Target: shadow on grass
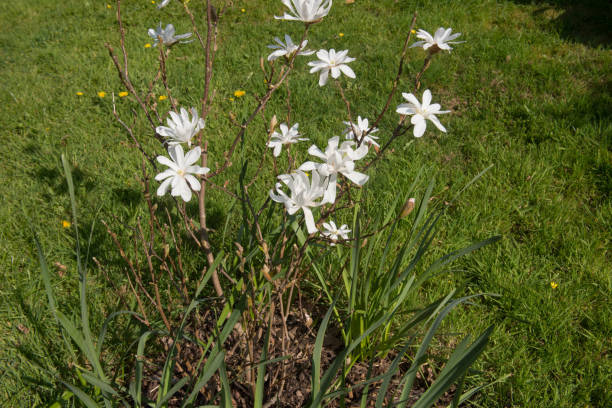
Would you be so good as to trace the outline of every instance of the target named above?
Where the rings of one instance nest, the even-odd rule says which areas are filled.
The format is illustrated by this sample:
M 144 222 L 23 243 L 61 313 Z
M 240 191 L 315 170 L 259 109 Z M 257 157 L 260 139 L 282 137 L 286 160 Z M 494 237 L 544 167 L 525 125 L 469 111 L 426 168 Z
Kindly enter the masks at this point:
M 59 167 L 46 167 L 42 166 L 33 172 L 32 178 L 40 181 L 44 184 L 50 187 L 55 191 L 57 195 L 68 195 L 68 186 L 62 170 L 61 172 Z M 72 170 L 72 174 L 75 186 L 83 186 L 87 192 L 93 190 L 96 185 L 93 181 L 91 175 L 79 168 L 73 167 Z
M 14 345 L 16 351 L 33 365 L 38 367 L 37 375 L 33 371 L 24 376 L 17 374 L 22 382 L 28 384 L 37 394 L 44 401 L 52 401 L 58 398 L 61 389 L 55 387 L 55 380 L 51 377 L 54 372 L 59 376 L 63 378 L 67 378 L 72 374 L 69 366 L 63 358 L 63 351 L 56 346 L 63 344 L 56 336 L 56 333 L 51 333 L 40 318 L 40 313 L 34 311 L 25 298 L 24 290 L 19 287 L 14 291 L 14 296 L 18 303 L 26 320 L 26 326 L 35 333 L 44 343 L 45 354 L 41 354 L 40 350 L 31 347 L 28 342 L 23 342 L 17 341 Z
M 535 16 L 542 15 L 548 12 L 560 9 L 561 13 L 551 20 L 551 24 L 558 30 L 562 38 L 572 41 L 579 42 L 592 47 L 596 47 L 601 46 L 609 49 L 612 45 L 612 3 L 608 0 L 512 0 L 516 3 L 521 4 L 532 4 L 541 6 L 533 12 Z

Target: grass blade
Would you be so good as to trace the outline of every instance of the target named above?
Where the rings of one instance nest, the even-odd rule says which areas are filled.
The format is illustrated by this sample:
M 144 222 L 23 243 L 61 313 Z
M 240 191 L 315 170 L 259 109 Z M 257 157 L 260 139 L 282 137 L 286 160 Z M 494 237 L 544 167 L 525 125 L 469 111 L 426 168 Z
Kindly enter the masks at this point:
M 493 326 L 489 326 L 483 333 L 460 357 L 454 366 L 447 370 L 444 374 L 439 376 L 436 380 L 411 408 L 428 408 L 455 382 L 459 380 L 483 351 L 493 330 Z
M 171 399 L 173 395 L 177 393 L 180 389 L 184 387 L 185 384 L 187 384 L 191 377 L 187 376 L 182 378 L 178 381 L 171 387 L 160 401 L 156 404 L 156 408 L 160 408 L 167 402 Z
M 99 408 L 99 405 L 86 393 L 79 388 L 63 381 L 60 382 L 73 393 L 87 408 Z
M 259 364 L 257 368 L 257 376 L 254 399 L 254 408 L 262 408 L 263 404 L 264 392 L 264 380 L 266 369 L 266 365 L 265 361 L 267 358 L 269 341 L 270 337 L 271 325 L 269 324 L 266 334 L 261 357 L 262 363 Z
M 201 374 L 196 383 L 193 387 L 193 390 L 180 407 L 188 407 L 192 404 L 196 397 L 199 393 L 201 388 L 207 383 L 214 374 L 221 366 L 224 362 L 225 354 L 224 352 L 218 352 L 213 358 L 208 360 L 204 366 Z
M 219 374 L 221 382 L 222 391 L 221 398 L 221 406 L 224 408 L 232 408 L 232 402 L 231 389 L 227 374 L 227 370 L 226 369 L 225 364 L 221 364 L 219 370 Z
M 133 397 L 138 407 L 142 406 L 142 384 L 143 376 L 144 354 L 144 350 L 148 339 L 151 335 L 155 333 L 154 331 L 148 331 L 141 335 L 138 344 L 136 358 L 136 368 L 134 382 L 135 386 L 134 389 L 134 393 Z
M 314 345 L 312 359 L 313 361 L 312 366 L 311 395 L 314 396 L 320 394 L 320 384 L 321 356 L 323 343 L 330 318 L 335 306 L 336 301 L 334 301 L 327 311 L 320 325 Z
M 471 299 L 483 295 L 479 294 L 463 297 L 450 302 L 439 314 L 428 330 L 414 358 L 414 361 L 410 369 L 417 367 L 416 363 L 424 356 L 434 335 L 444 318 L 457 306 Z M 401 394 L 400 400 L 404 402 L 397 406 L 404 408 L 406 405 L 408 397 L 416 376 L 416 369 L 409 377 L 408 375 Z M 448 300 L 452 294 L 452 291 L 439 306 L 442 307 Z

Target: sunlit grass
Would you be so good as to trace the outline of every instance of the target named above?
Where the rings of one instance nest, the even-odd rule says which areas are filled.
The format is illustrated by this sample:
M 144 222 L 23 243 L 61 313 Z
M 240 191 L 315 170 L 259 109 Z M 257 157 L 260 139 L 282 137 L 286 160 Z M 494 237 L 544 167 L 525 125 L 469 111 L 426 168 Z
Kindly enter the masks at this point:
M 482 249 L 456 266 L 458 271 L 429 284 L 422 297 L 432 300 L 457 285 L 466 293 L 493 292 L 502 296 L 458 314 L 447 330 L 474 333 L 493 323 L 496 328 L 474 381 L 481 382 L 512 373 L 512 378 L 483 392 L 475 401 L 482 406 L 605 406 L 611 397 L 610 348 L 611 316 L 609 301 L 612 290 L 610 253 L 612 156 L 610 119 L 612 60 L 609 48 L 596 47 L 558 26 L 566 3 L 526 5 L 519 1 L 407 2 L 357 0 L 352 6 L 337 0 L 326 23 L 314 26 L 308 47 L 349 49 L 358 80 L 347 84 L 355 115 L 373 117 L 383 102 L 395 72 L 403 34 L 408 28 L 413 10 L 420 12 L 417 27 L 432 31 L 439 26 L 452 26 L 467 41 L 450 54 L 439 55 L 422 82 L 451 114 L 441 119 L 449 133 L 429 132 L 419 141 L 407 137 L 397 142 L 394 154 L 372 171 L 367 205 L 383 207 L 406 190 L 422 165 L 437 178 L 434 204 L 441 206 L 476 174 L 492 163 L 495 168 L 462 195 L 446 214 L 434 252 L 438 255 L 498 233 L 504 237 L 499 244 Z M 0 406 L 31 406 L 57 397 L 51 388 L 29 384 L 26 377 L 47 379 L 14 351 L 17 345 L 42 359 L 69 361 L 53 343 L 61 340 L 48 312 L 26 216 L 35 223 L 49 261 L 68 265 L 66 275 L 54 277 L 59 297 L 69 307 L 78 301 L 63 280 L 77 280 L 73 259 L 69 204 L 59 158 L 64 152 L 73 166 L 84 228 L 88 229 L 98 209 L 105 220 L 114 215 L 129 223 L 142 211 L 138 154 L 111 115 L 113 94 L 119 110 L 127 115 L 134 102 L 119 82 L 103 44 L 106 40 L 116 46 L 114 3 L 110 2 L 39 0 L 35 2 L 8 2 L 0 17 L 4 29 L 0 34 L 2 84 L 0 93 L 3 153 L 0 168 L 3 204 L 0 208 L 0 316 L 0 353 L 4 377 L 0 387 Z M 215 78 L 216 106 L 206 122 L 212 157 L 219 161 L 234 130 L 226 114 L 230 110 L 240 119 L 255 105 L 254 96 L 264 89 L 258 58 L 266 56 L 273 37 L 288 33 L 294 38 L 302 27 L 273 20 L 281 11 L 280 1 L 238 2 L 223 18 Z M 317 75 L 307 74 L 306 56 L 297 63 L 299 73 L 291 79 L 293 120 L 300 123 L 300 131 L 318 146 L 343 130 L 344 108 L 333 87 L 319 88 Z M 161 13 L 148 1 L 125 2 L 124 11 L 134 81 L 144 87 L 157 68 L 157 49 L 151 46 L 145 29 L 172 22 L 181 34 L 191 28 L 175 3 Z M 197 105 L 203 82 L 203 60 L 196 41 L 171 50 L 170 85 L 181 106 Z M 121 265 L 106 235 L 98 229 L 93 254 L 119 273 Z M 413 88 L 410 79 L 421 67 L 423 50 L 411 49 L 408 73 L 398 89 L 407 93 Z M 94 322 L 116 306 L 114 298 L 92 297 Z M 259 133 L 249 133 L 244 155 L 265 150 Z M 222 219 L 226 208 L 219 193 L 211 192 L 211 212 Z M 381 140 L 398 119 L 390 113 L 379 125 Z M 170 108 L 163 88 L 153 89 L 161 112 Z M 92 273 L 93 285 L 101 289 L 107 286 L 101 273 Z M 286 115 L 283 102 L 270 104 L 270 113 Z M 157 147 L 141 125 L 148 149 Z

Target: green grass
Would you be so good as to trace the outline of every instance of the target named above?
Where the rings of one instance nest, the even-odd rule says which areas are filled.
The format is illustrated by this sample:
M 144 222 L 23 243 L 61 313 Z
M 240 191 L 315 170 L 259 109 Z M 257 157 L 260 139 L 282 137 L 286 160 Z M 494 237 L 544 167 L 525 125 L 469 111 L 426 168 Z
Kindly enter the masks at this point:
M 432 257 L 498 233 L 503 240 L 457 263 L 456 271 L 427 286 L 422 299 L 434 299 L 456 286 L 466 293 L 493 292 L 502 296 L 452 314 L 448 332 L 475 333 L 494 323 L 491 343 L 476 367 L 483 372 L 471 380 L 481 382 L 512 374 L 509 379 L 486 390 L 474 402 L 479 407 L 604 407 L 612 402 L 611 322 L 612 264 L 610 256 L 612 153 L 611 91 L 612 65 L 605 4 L 578 9 L 569 2 L 472 1 L 358 1 L 349 6 L 338 0 L 326 20 L 312 29 L 309 48 L 348 48 L 358 80 L 344 81 L 354 114 L 372 118 L 383 102 L 396 70 L 397 56 L 413 11 L 419 11 L 417 26 L 431 32 L 439 26 L 452 27 L 467 41 L 450 54 L 438 55 L 422 81 L 437 101 L 454 112 L 441 118 L 449 133 L 441 134 L 429 126 L 423 139 L 400 138 L 392 155 L 372 172 L 367 195 L 368 208 L 382 207 L 409 187 L 421 166 L 437 179 L 434 202 L 440 206 L 488 164 L 496 165 L 484 178 L 467 190 L 447 212 Z M 117 48 L 113 5 L 109 10 L 104 1 L 39 1 L 6 3 L 0 16 L 0 47 L 3 57 L 0 86 L 2 155 L 0 164 L 3 204 L 0 208 L 0 356 L 2 375 L 0 398 L 2 406 L 32 406 L 57 397 L 49 389 L 32 385 L 28 379 L 42 376 L 16 352 L 16 347 L 69 369 L 70 356 L 62 354 L 61 337 L 48 312 L 28 220 L 32 221 L 50 260 L 68 265 L 66 276 L 53 280 L 65 310 L 75 310 L 78 301 L 71 229 L 62 229 L 61 221 L 71 217 L 59 154 L 65 153 L 72 164 L 85 237 L 99 208 L 103 219 L 112 219 L 112 213 L 129 225 L 143 209 L 138 176 L 139 156 L 112 117 L 110 93 L 122 90 L 103 44 L 108 40 Z M 213 161 L 220 161 L 233 132 L 226 113 L 231 109 L 240 119 L 255 105 L 253 95 L 264 90 L 258 60 L 274 36 L 290 33 L 295 40 L 301 26 L 272 19 L 283 10 L 279 1 L 236 2 L 223 18 L 215 77 L 216 105 L 206 123 Z M 343 129 L 344 107 L 333 87 L 318 88 L 316 75 L 307 74 L 306 58 L 301 58 L 291 80 L 293 117 L 303 133 L 319 146 Z M 141 87 L 156 69 L 156 50 L 144 48 L 147 28 L 172 21 L 180 34 L 191 29 L 175 3 L 160 13 L 149 1 L 127 1 L 124 10 L 133 79 Z M 170 68 L 171 87 L 183 105 L 196 105 L 203 82 L 203 61 L 197 42 L 172 49 Z M 92 319 L 97 323 L 118 305 L 96 267 L 92 277 Z M 121 264 L 107 235 L 97 225 L 91 252 L 120 277 Z M 400 91 L 409 92 L 424 55 L 421 50 L 412 48 Z M 246 134 L 245 157 L 264 151 L 260 124 Z M 213 226 L 225 218 L 224 196 L 212 191 L 209 197 Z M 142 122 L 138 122 L 139 136 L 150 150 L 157 148 Z M 392 111 L 380 125 L 383 140 L 398 118 Z M 282 99 L 272 100 L 267 116 L 286 114 Z M 127 98 L 117 100 L 119 111 L 127 117 L 134 102 Z M 246 97 L 229 101 L 235 89 L 247 90 Z M 272 187 L 272 179 L 262 179 L 261 193 Z M 108 93 L 104 99 L 97 97 L 98 90 Z M 160 101 L 160 113 L 170 105 Z M 239 170 L 231 169 L 230 181 Z

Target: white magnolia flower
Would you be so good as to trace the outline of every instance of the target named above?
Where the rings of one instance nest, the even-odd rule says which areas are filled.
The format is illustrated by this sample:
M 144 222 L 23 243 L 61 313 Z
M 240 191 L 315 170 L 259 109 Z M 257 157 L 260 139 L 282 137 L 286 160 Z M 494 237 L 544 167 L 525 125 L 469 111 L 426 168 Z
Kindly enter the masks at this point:
M 271 61 L 283 56 L 290 57 L 297 51 L 298 45 L 293 43 L 292 39 L 289 35 L 285 34 L 285 44 L 277 37 L 274 38 L 274 40 L 277 44 L 268 45 L 267 47 L 271 49 L 277 50 L 273 52 L 267 57 L 267 61 Z M 301 45 L 301 49 L 298 55 L 312 55 L 314 51 L 305 49 L 308 42 L 307 40 L 304 40 Z
M 309 139 L 305 138 L 301 138 L 298 132 L 298 123 L 294 124 L 291 128 L 288 128 L 287 124 L 284 123 L 280 125 L 281 134 L 275 131 L 272 135 L 271 139 L 267 146 L 274 149 L 273 153 L 275 157 L 279 156 L 281 152 L 282 146 L 286 144 L 293 144 L 299 141 L 305 141 Z
M 285 12 L 283 16 L 275 16 L 275 19 L 280 19 L 301 21 L 305 23 L 314 23 L 318 22 L 329 13 L 332 5 L 332 0 L 282 0 L 282 3 L 289 9 L 289 13 Z
M 424 134 L 426 127 L 426 119 L 430 120 L 437 128 L 443 132 L 447 132 L 445 128 L 440 122 L 436 116 L 436 114 L 443 114 L 451 112 L 449 111 L 440 111 L 440 104 L 430 104 L 432 98 L 430 90 L 424 90 L 422 105 L 412 93 L 402 93 L 402 96 L 410 103 L 405 103 L 401 104 L 397 107 L 396 112 L 405 115 L 412 115 L 411 122 L 414 126 L 414 130 L 413 133 L 415 137 L 420 137 Z
M 315 223 L 311 208 L 321 206 L 325 202 L 316 200 L 322 198 L 325 192 L 327 184 L 327 179 L 323 177 L 316 171 L 312 171 L 312 180 L 303 172 L 299 170 L 291 174 L 285 174 L 277 176 L 290 190 L 290 197 L 283 191 L 281 183 L 277 183 L 275 187 L 277 194 L 271 189 L 269 193 L 272 200 L 276 202 L 284 204 L 288 214 L 293 214 L 301 209 L 304 213 L 304 217 L 309 235 L 318 231 Z
M 201 155 L 201 150 L 199 146 L 191 150 L 185 155 L 181 145 L 177 145 L 169 148 L 170 159 L 164 156 L 158 156 L 156 161 L 170 168 L 155 176 L 156 181 L 164 180 L 157 190 L 157 195 L 161 196 L 165 195 L 169 187 L 172 187 L 171 196 L 180 196 L 186 203 L 190 200 L 192 196 L 191 190 L 199 191 L 201 186 L 199 180 L 193 174 L 203 175 L 209 172 L 209 168 L 198 166 L 193 164 L 197 162 Z
M 417 32 L 417 37 L 424 41 L 418 41 L 411 45 L 411 47 L 421 47 L 425 50 L 430 49 L 431 54 L 437 52 L 440 50 L 445 50 L 449 51 L 453 49 L 447 44 L 457 44 L 465 41 L 452 41 L 461 35 L 461 33 L 456 33 L 451 35 L 452 29 L 450 28 L 446 29 L 441 27 L 436 30 L 433 37 L 427 31 L 420 29 Z
M 168 5 L 170 1 L 171 0 L 164 0 L 160 2 L 160 4 L 156 7 L 159 9 L 160 9 Z
M 328 223 L 322 223 L 325 230 L 321 232 L 321 235 L 333 241 L 330 245 L 335 247 L 335 242 L 340 238 L 344 240 L 348 240 L 348 235 L 351 231 L 345 223 L 339 229 L 333 221 L 331 221 Z
M 379 147 L 379 144 L 373 140 L 379 138 L 371 135 L 379 130 L 378 128 L 369 129 L 369 122 L 367 118 L 362 119 L 359 115 L 358 118 L 358 123 L 356 124 L 349 121 L 342 122 L 347 126 L 343 133 L 346 137 L 347 140 L 355 140 L 372 145 Z M 367 131 L 367 134 L 364 138 L 363 134 Z
M 157 133 L 162 136 L 168 138 L 168 145 L 174 145 L 182 143 L 187 143 L 188 147 L 191 147 L 192 139 L 205 125 L 205 121 L 201 118 L 199 116 L 195 108 L 191 107 L 190 111 L 193 117 L 190 120 L 188 111 L 184 108 L 180 108 L 180 116 L 177 112 L 170 111 L 167 120 L 167 126 L 160 126 L 155 129 Z
M 337 53 L 334 49 L 326 50 L 322 49 L 317 52 L 316 56 L 320 59 L 316 61 L 309 62 L 308 65 L 311 66 L 310 73 L 318 72 L 320 71 L 319 85 L 324 86 L 327 82 L 330 69 L 333 78 L 335 79 L 339 77 L 342 71 L 347 76 L 354 79 L 356 77 L 354 71 L 346 64 L 355 60 L 355 58 L 349 57 L 347 56 L 348 50 L 338 51 Z
M 175 35 L 175 29 L 172 24 L 168 24 L 164 30 L 162 26 L 161 22 L 156 29 L 149 29 L 148 34 L 154 41 L 153 46 L 157 46 L 159 41 L 158 37 L 161 37 L 162 41 L 164 45 L 169 46 L 177 42 L 186 43 L 191 41 L 179 41 L 190 37 L 191 37 L 192 33 L 191 32 L 179 35 Z
M 356 143 L 352 141 L 346 141 L 341 144 L 339 149 L 339 137 L 336 136 L 328 140 L 328 145 L 324 153 L 316 145 L 312 145 L 308 150 L 309 154 L 320 158 L 326 162 L 322 163 L 317 163 L 310 161 L 303 163 L 298 170 L 307 171 L 315 170 L 324 177 L 329 177 L 329 183 L 325 193 L 324 202 L 335 203 L 337 178 L 338 172 L 354 183 L 360 186 L 364 185 L 370 177 L 354 170 L 355 166 L 354 161 L 362 158 L 368 153 L 368 149 L 367 145 L 363 144 L 355 150 L 351 149 Z

